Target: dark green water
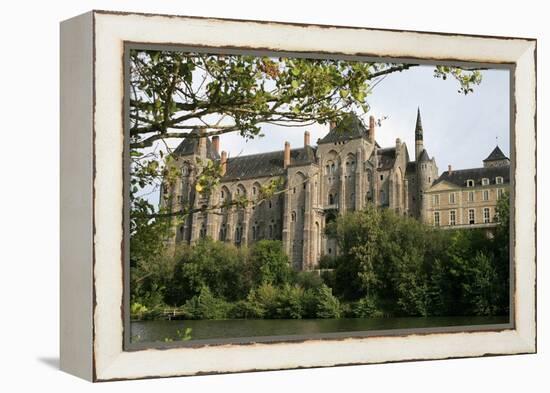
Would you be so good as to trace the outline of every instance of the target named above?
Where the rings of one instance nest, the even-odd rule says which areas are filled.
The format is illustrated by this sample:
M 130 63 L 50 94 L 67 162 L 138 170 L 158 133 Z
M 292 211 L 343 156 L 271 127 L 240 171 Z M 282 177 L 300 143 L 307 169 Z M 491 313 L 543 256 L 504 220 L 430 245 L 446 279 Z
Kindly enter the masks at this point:
M 137 321 L 131 323 L 131 329 L 132 341 L 146 342 L 163 341 L 166 337 L 178 341 L 177 330 L 192 328 L 192 340 L 287 335 L 306 335 L 324 333 L 351 332 L 393 329 L 424 328 L 474 325 L 503 324 L 508 322 L 507 316 L 497 317 L 418 317 L 396 318 L 361 318 L 327 319 L 279 320 L 183 320 Z

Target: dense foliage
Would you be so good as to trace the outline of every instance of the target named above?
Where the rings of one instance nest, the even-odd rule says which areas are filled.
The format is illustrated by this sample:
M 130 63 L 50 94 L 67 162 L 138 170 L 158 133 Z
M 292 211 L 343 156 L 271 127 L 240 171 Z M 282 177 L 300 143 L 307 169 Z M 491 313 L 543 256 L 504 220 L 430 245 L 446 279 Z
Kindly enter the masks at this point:
M 400 316 L 441 316 L 506 315 L 509 307 L 509 229 L 509 198 L 500 199 L 497 211 L 499 223 L 493 233 L 478 229 L 460 230 L 443 230 L 424 225 L 415 219 L 401 216 L 389 209 L 378 209 L 371 205 L 364 210 L 340 216 L 326 230 L 337 239 L 341 253 L 336 259 L 323 258 L 323 270 L 311 272 L 292 272 L 280 241 L 261 240 L 248 249 L 204 239 L 191 246 L 179 245 L 172 257 L 160 254 L 147 263 L 134 266 L 133 276 L 144 278 L 132 286 L 132 315 L 136 318 L 156 318 L 163 308 L 175 307 L 188 319 L 260 318 L 322 318 Z
M 503 197 L 497 210 L 501 221 L 493 235 L 481 229 L 457 230 L 441 230 L 427 226 L 414 219 L 400 216 L 388 209 L 378 209 L 370 205 L 363 211 L 339 217 L 327 230 L 338 239 L 342 254 L 333 261 L 335 269 L 324 273 L 325 280 L 331 283 L 336 295 L 347 301 L 363 302 L 357 305 L 360 314 L 409 316 L 448 315 L 502 315 L 507 313 L 509 305 L 508 289 L 509 275 L 507 199 Z

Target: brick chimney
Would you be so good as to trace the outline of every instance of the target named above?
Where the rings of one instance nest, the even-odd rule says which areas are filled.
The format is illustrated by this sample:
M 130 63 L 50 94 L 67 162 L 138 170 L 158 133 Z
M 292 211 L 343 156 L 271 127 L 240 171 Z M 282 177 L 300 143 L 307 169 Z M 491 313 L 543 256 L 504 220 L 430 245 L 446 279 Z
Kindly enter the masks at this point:
M 373 115 L 372 114 L 369 118 L 369 138 L 372 143 L 375 143 L 375 119 Z
M 304 147 L 306 147 L 310 145 L 310 135 L 309 131 L 305 131 L 304 134 Z
M 216 135 L 212 137 L 212 143 L 214 151 L 218 154 L 220 153 L 219 150 L 220 144 L 219 140 L 219 136 Z
M 201 129 L 200 134 L 198 145 L 198 154 L 201 159 L 205 159 L 206 157 L 206 152 L 207 140 L 206 142 L 207 136 L 205 135 L 207 130 Z
M 222 176 L 225 175 L 227 167 L 227 153 L 226 151 L 222 151 L 221 154 L 221 174 Z
M 450 175 L 452 172 L 452 167 L 449 163 L 448 168 L 448 174 Z
M 284 148 L 284 168 L 287 168 L 290 164 L 290 143 L 287 141 L 285 141 Z

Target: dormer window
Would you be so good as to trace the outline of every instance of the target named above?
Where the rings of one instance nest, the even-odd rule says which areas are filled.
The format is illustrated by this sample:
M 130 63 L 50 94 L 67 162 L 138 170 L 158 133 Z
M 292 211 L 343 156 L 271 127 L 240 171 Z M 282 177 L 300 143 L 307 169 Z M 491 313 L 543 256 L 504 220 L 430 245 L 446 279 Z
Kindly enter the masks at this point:
M 482 185 L 485 186 L 489 185 L 490 183 L 489 179 L 487 178 L 483 178 L 482 181 Z
M 474 180 L 470 179 L 469 178 L 466 182 L 467 187 L 474 187 Z
M 495 178 L 495 183 L 498 184 L 503 184 L 503 177 L 498 176 L 498 177 Z

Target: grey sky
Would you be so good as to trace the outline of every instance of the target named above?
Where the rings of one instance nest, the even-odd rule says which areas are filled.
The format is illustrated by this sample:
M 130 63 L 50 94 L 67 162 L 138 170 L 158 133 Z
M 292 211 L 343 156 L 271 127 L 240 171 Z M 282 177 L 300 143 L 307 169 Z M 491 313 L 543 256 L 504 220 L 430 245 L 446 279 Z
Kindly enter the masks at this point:
M 474 87 L 474 92 L 467 95 L 457 93 L 458 85 L 454 79 L 442 80 L 433 77 L 433 66 L 422 66 L 402 72 L 390 75 L 375 87 L 368 100 L 371 106 L 371 112 L 376 118 L 388 117 L 376 131 L 376 139 L 382 147 L 394 146 L 397 136 L 407 144 L 411 158 L 414 154 L 414 131 L 417 107 L 420 107 L 424 131 L 424 144 L 430 156 L 435 156 L 441 174 L 449 163 L 456 169 L 482 166 L 482 160 L 494 149 L 498 136 L 498 143 L 504 153 L 509 156 L 509 70 L 484 70 L 482 84 Z M 293 148 L 303 146 L 303 133 L 307 128 L 311 133 L 312 144 L 328 132 L 328 126 L 315 126 L 286 128 L 272 125 L 265 125 L 261 128 L 267 136 L 246 142 L 238 134 L 224 135 L 220 138 L 221 150 L 227 150 L 230 156 L 250 154 L 283 149 L 284 141 L 288 140 Z

